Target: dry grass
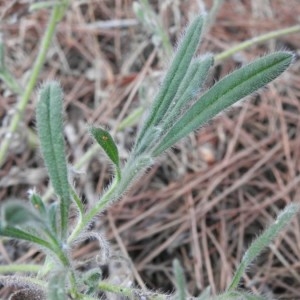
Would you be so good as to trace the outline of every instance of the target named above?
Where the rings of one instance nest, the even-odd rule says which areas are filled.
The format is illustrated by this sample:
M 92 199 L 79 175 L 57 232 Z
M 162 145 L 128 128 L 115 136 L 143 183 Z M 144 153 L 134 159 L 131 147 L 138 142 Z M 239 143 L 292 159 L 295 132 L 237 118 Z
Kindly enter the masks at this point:
M 111 276 L 118 275 L 125 283 L 133 279 L 138 284 L 145 283 L 148 288 L 170 292 L 173 288 L 172 259 L 179 258 L 185 270 L 190 293 L 195 295 L 209 284 L 214 293 L 225 289 L 248 244 L 272 219 L 279 210 L 292 201 L 297 201 L 300 190 L 300 101 L 300 63 L 297 59 L 295 64 L 274 83 L 249 100 L 242 103 L 181 143 L 174 151 L 167 154 L 143 178 L 123 200 L 108 211 L 94 226 L 105 233 L 110 241 L 116 257 L 109 266 Z M 86 132 L 86 123 L 102 124 L 109 127 L 115 134 L 123 160 L 127 158 L 136 128 L 127 128 L 119 133 L 116 126 L 134 109 L 150 101 L 167 60 L 161 51 L 154 48 L 146 31 L 135 23 L 131 0 L 80 1 L 74 0 L 63 21 L 58 26 L 57 35 L 49 52 L 40 80 L 59 79 L 66 93 L 66 127 L 65 134 L 68 145 L 69 160 L 74 164 L 92 144 Z M 218 53 L 244 40 L 269 31 L 299 24 L 300 7 L 297 0 L 284 1 L 228 0 L 217 16 L 215 23 L 206 34 L 201 50 Z M 298 217 L 292 224 L 255 263 L 244 278 L 242 286 L 256 293 L 272 293 L 282 299 L 300 299 L 300 223 Z M 38 44 L 44 31 L 48 17 L 47 11 L 27 12 L 30 0 L 16 1 L 3 0 L 0 4 L 1 25 L 7 48 L 7 64 L 14 75 L 24 84 L 38 50 Z M 0 171 L 0 200 L 12 197 L 25 198 L 27 190 L 34 185 L 42 193 L 46 191 L 47 177 L 31 132 L 34 128 L 34 111 L 36 96 L 33 95 L 18 133 L 14 138 L 6 163 Z M 104 155 L 98 154 L 81 169 L 87 174 L 76 176 L 77 188 L 91 206 L 109 180 L 111 173 Z M 299 54 L 300 40 L 296 34 L 252 48 L 220 63 L 212 75 L 212 79 L 218 79 L 241 64 L 270 51 L 287 48 Z M 186 22 L 202 1 L 190 0 L 186 1 L 152 1 L 174 41 Z M 42 257 L 35 249 L 0 241 L 0 263 L 28 261 L 40 262 Z M 10 118 L 17 100 L 1 81 L 0 86 L 0 99 L 1 135 L 5 134 L 5 126 Z M 84 245 L 73 254 L 79 259 L 87 259 L 99 254 L 97 243 L 91 242 Z M 146 99 L 140 99 L 137 92 L 141 88 L 146 89 Z M 8 292 L 3 287 L 2 298 Z M 209 8 L 211 1 L 203 1 Z

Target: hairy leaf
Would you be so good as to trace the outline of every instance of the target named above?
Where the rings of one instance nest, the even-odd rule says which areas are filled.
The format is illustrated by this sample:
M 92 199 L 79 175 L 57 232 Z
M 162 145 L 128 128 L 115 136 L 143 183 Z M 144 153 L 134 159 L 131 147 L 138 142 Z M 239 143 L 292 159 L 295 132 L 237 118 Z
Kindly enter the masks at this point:
M 175 95 L 181 82 L 184 78 L 187 72 L 193 57 L 199 45 L 204 22 L 203 16 L 198 16 L 188 27 L 184 36 L 179 46 L 178 50 L 166 75 L 156 99 L 155 99 L 148 117 L 139 134 L 137 139 L 136 146 L 137 147 L 142 139 L 147 139 L 147 132 L 161 120 L 168 109 Z
M 268 246 L 272 241 L 283 229 L 287 225 L 288 225 L 291 220 L 300 209 L 300 205 L 296 204 L 289 204 L 284 210 L 280 212 L 276 219 L 274 223 L 270 225 L 267 229 L 265 229 L 261 235 L 253 242 L 245 253 L 239 266 L 230 285 L 229 286 L 228 291 L 231 291 L 237 288 L 242 276 L 248 267 L 253 261 L 261 252 L 264 248 Z
M 90 131 L 94 138 L 97 142 L 102 148 L 113 163 L 115 165 L 116 169 L 120 176 L 120 164 L 118 150 L 116 145 L 113 139 L 109 133 L 109 132 L 101 128 L 97 127 L 91 126 Z
M 62 106 L 63 94 L 58 82 L 49 82 L 42 87 L 39 94 L 39 100 L 37 104 L 36 116 L 38 133 L 40 141 L 41 149 L 44 160 L 53 186 L 56 193 L 60 198 L 61 227 L 62 233 L 62 237 L 66 238 L 70 200 L 67 166 L 63 133 L 63 104 Z
M 219 113 L 247 95 L 249 95 L 273 80 L 281 74 L 291 63 L 293 59 L 293 55 L 288 52 L 277 52 L 263 57 L 235 71 L 224 78 L 217 83 L 200 98 L 175 124 L 161 142 L 153 153 L 156 157 L 179 140 L 204 124 Z

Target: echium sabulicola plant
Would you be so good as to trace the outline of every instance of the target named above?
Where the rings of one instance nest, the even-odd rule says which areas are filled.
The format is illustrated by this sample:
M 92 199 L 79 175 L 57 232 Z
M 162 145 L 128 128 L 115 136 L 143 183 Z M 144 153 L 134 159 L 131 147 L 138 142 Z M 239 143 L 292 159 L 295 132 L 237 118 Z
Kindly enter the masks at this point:
M 1 206 L 0 236 L 26 241 L 39 247 L 45 254 L 45 262 L 41 265 L 13 265 L 9 266 L 11 275 L 1 276 L 0 281 L 3 285 L 18 288 L 10 299 L 46 299 L 53 300 L 76 299 L 104 299 L 106 293 L 114 293 L 129 299 L 178 299 L 183 300 L 188 298 L 183 273 L 178 261 L 174 261 L 174 270 L 176 281 L 176 292 L 170 295 L 143 290 L 136 287 L 125 287 L 114 284 L 102 277 L 101 270 L 96 266 L 86 271 L 79 270 L 77 262 L 72 259 L 71 253 L 78 243 L 90 237 L 98 239 L 104 259 L 110 261 L 109 248 L 105 239 L 97 232 L 88 230 L 90 223 L 110 205 L 121 198 L 125 191 L 129 189 L 135 180 L 139 179 L 145 170 L 155 163 L 157 158 L 180 140 L 238 101 L 261 88 L 284 72 L 293 61 L 293 56 L 290 52 L 280 51 L 264 56 L 226 76 L 206 91 L 202 90 L 210 69 L 214 63 L 214 55 L 208 54 L 199 57 L 195 56 L 201 39 L 205 18 L 198 15 L 187 28 L 180 43 L 157 95 L 137 136 L 128 161 L 123 165 L 120 160 L 117 147 L 111 135 L 102 128 L 90 125 L 90 133 L 106 153 L 114 167 L 114 176 L 111 183 L 93 207 L 85 208 L 69 178 L 63 133 L 63 92 L 58 82 L 46 82 L 40 90 L 36 113 L 37 127 L 41 150 L 57 200 L 50 204 L 45 203 L 39 194 L 33 191 L 29 197 L 29 203 L 22 201 L 8 201 Z M 238 284 L 247 267 L 255 258 L 276 236 L 297 212 L 299 206 L 292 204 L 279 214 L 275 222 L 256 239 L 246 252 L 227 290 L 218 296 L 212 297 L 207 289 L 198 299 L 265 299 L 238 290 Z M 77 210 L 76 222 L 70 220 L 70 208 Z M 24 271 L 31 275 L 22 276 L 14 273 Z

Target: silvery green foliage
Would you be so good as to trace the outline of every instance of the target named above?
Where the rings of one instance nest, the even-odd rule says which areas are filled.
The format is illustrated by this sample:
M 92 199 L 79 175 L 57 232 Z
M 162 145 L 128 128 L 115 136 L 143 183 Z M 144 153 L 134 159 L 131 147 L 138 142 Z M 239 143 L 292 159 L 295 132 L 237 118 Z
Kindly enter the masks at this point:
M 40 140 L 40 145 L 42 153 L 52 185 L 56 193 L 60 200 L 60 207 L 61 235 L 65 240 L 67 232 L 68 217 L 70 202 L 70 196 L 68 178 L 63 129 L 63 94 L 62 90 L 57 82 L 51 82 L 42 87 L 40 91 L 39 100 L 37 104 L 37 111 L 36 115 L 38 135 Z
M 104 210 L 116 200 L 120 199 L 123 194 L 144 171 L 154 163 L 156 158 L 190 133 L 202 126 L 219 113 L 241 99 L 256 91 L 280 75 L 291 63 L 294 57 L 291 53 L 283 51 L 267 55 L 235 71 L 222 79 L 207 91 L 202 90 L 215 57 L 211 54 L 195 57 L 200 43 L 205 22 L 204 16 L 199 16 L 188 26 L 146 119 L 139 132 L 129 158 L 125 165 L 121 164 L 117 147 L 111 135 L 105 130 L 99 127 L 90 126 L 91 134 L 104 151 L 115 167 L 115 173 L 112 183 L 96 204 L 86 212 L 83 203 L 69 180 L 63 132 L 63 92 L 58 82 L 48 82 L 40 89 L 36 112 L 37 126 L 42 155 L 58 201 L 47 205 L 38 194 L 33 191 L 29 196 L 31 207 L 20 201 L 7 202 L 1 207 L 0 236 L 8 237 L 31 242 L 41 248 L 46 254 L 45 264 L 41 268 L 39 279 L 11 276 L 0 276 L 0 282 L 8 284 L 12 282 L 22 289 L 18 295 L 30 295 L 36 293 L 51 300 L 66 299 L 68 294 L 74 299 L 97 299 L 94 295 L 101 291 L 112 292 L 136 299 L 137 295 L 147 295 L 148 299 L 186 299 L 188 293 L 184 278 L 184 273 L 178 262 L 174 261 L 174 271 L 176 279 L 177 291 L 173 296 L 110 285 L 102 279 L 101 271 L 96 266 L 86 273 L 75 270 L 75 264 L 71 258 L 70 252 L 76 244 L 91 237 L 98 240 L 103 252 L 103 260 L 109 259 L 108 245 L 103 237 L 95 232 L 87 232 L 88 226 L 96 215 Z M 219 296 L 211 297 L 208 288 L 197 299 L 264 299 L 235 290 L 247 267 L 290 221 L 298 210 L 298 205 L 289 205 L 271 226 L 256 239 L 245 254 L 227 291 Z M 69 220 L 69 212 L 71 204 L 77 209 L 77 222 L 74 226 Z

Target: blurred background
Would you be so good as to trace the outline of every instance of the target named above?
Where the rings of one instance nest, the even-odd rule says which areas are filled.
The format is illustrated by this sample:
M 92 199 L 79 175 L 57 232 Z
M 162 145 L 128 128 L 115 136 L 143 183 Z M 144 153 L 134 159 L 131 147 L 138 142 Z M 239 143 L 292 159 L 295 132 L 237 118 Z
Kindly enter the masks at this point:
M 300 63 L 300 40 L 298 32 L 252 46 L 216 62 L 206 86 L 208 87 L 233 70 L 266 53 L 283 49 L 292 50 L 297 56 L 292 67 L 266 88 L 215 119 L 208 125 L 191 135 L 162 157 L 122 199 L 94 222 L 93 227 L 106 236 L 112 246 L 112 258 L 109 263 L 101 262 L 101 250 L 96 241 L 86 241 L 73 254 L 86 268 L 93 257 L 111 279 L 126 285 L 146 285 L 150 290 L 158 289 L 163 292 L 171 292 L 175 289 L 171 262 L 177 257 L 184 268 L 190 294 L 196 296 L 208 285 L 214 294 L 226 288 L 239 261 L 250 243 L 286 204 L 299 200 L 300 182 Z M 173 49 L 187 23 L 199 13 L 212 13 L 198 54 L 209 52 L 219 54 L 247 40 L 272 31 L 300 24 L 300 0 L 231 0 L 221 1 L 181 0 L 149 0 L 149 6 L 144 6 L 147 1 L 117 0 L 73 0 L 58 26 L 38 82 L 37 89 L 43 81 L 57 79 L 65 92 L 65 136 L 70 165 L 77 191 L 81 194 L 87 207 L 93 206 L 111 179 L 112 170 L 105 155 L 94 147 L 87 130 L 87 124 L 101 125 L 110 130 L 116 141 L 123 161 L 127 158 L 143 115 L 156 93 L 172 55 Z M 300 299 L 300 224 L 298 216 L 292 223 L 253 264 L 244 277 L 241 286 L 256 294 L 263 294 L 282 299 Z M 28 190 L 33 187 L 50 201 L 54 199 L 49 191 L 47 174 L 40 155 L 35 129 L 36 89 L 26 109 L 18 130 L 11 138 L 8 154 L 0 172 L 0 201 L 11 198 L 26 199 Z M 31 0 L 1 0 L 0 5 L 1 34 L 5 47 L 5 64 L 23 89 L 27 81 L 49 18 L 50 10 L 43 9 L 30 12 Z M 19 262 L 43 263 L 43 255 L 35 248 L 22 244 L 0 240 L 0 263 Z M 0 142 L 5 136 L 19 98 L 0 80 Z M 0 295 L 5 296 L 8 291 L 2 287 Z

